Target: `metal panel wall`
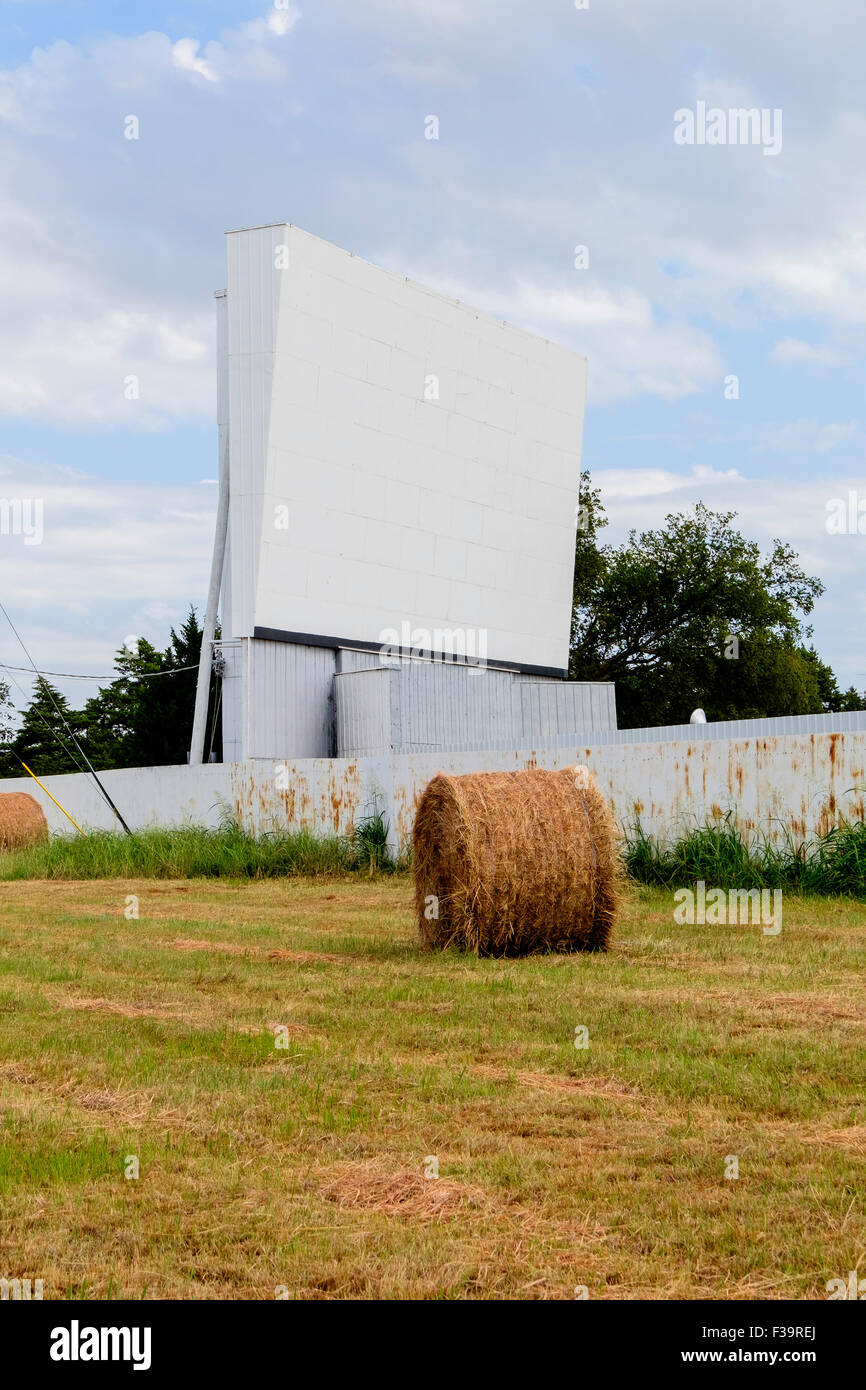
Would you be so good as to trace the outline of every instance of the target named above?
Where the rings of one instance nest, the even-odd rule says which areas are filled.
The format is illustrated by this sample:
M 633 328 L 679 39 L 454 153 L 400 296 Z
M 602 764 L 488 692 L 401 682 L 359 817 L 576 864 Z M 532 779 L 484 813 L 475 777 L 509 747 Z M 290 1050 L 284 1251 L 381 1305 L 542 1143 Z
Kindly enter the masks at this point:
M 339 647 L 336 653 L 336 669 L 338 674 L 383 667 L 382 658 L 378 652 L 369 651 L 353 648 Z
M 361 669 L 335 675 L 334 683 L 338 757 L 352 757 L 378 754 L 390 750 L 392 734 L 391 725 L 391 709 L 392 671 L 380 666 L 376 668 Z
M 240 639 L 214 643 L 215 655 L 222 657 L 224 664 L 221 691 L 221 704 L 223 763 L 242 761 L 246 756 L 245 720 L 246 700 L 246 646 Z
M 248 740 L 246 757 L 280 759 L 288 757 L 328 757 L 333 755 L 333 724 L 332 683 L 335 667 L 335 654 L 332 649 L 250 639 L 244 639 L 249 650 L 248 707 L 247 718 Z
M 682 741 L 690 742 L 774 738 L 786 735 L 803 736 L 853 732 L 866 732 L 866 710 L 857 712 L 820 714 L 772 718 L 714 722 L 705 724 L 684 724 L 672 726 L 652 726 L 628 730 L 606 729 L 593 729 L 593 725 L 583 725 L 579 731 L 581 741 L 591 734 L 592 744 L 637 744 Z
M 511 699 L 512 674 L 496 670 L 443 663 L 409 662 L 396 668 L 393 675 L 398 694 L 393 729 L 394 751 L 408 752 L 471 749 L 489 745 L 490 740 L 507 740 L 513 735 L 513 717 Z
M 510 672 L 458 664 L 410 660 L 380 668 L 384 680 L 374 686 L 340 677 L 341 691 L 337 703 L 337 747 L 339 756 L 357 756 L 379 752 L 472 751 L 562 746 L 571 741 L 578 743 L 589 729 L 615 727 L 614 686 L 518 679 Z M 375 698 L 375 715 L 368 703 Z
M 515 687 L 515 695 L 519 701 L 519 720 L 515 747 L 528 747 L 549 744 L 550 740 L 561 741 L 579 731 L 616 730 L 615 688 L 613 683 L 595 683 L 519 680 Z

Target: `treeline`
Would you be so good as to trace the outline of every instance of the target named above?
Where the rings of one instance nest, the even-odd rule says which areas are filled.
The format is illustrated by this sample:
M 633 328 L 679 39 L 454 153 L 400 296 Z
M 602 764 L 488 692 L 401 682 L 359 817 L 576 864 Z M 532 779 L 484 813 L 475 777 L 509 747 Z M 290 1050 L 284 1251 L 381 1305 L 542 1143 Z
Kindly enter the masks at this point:
M 619 727 L 630 728 L 687 722 L 694 708 L 703 708 L 709 721 L 861 710 L 866 701 L 854 687 L 841 691 L 831 667 L 821 660 L 811 643 L 812 630 L 805 621 L 825 587 L 819 579 L 806 575 L 793 548 L 777 540 L 768 558 L 734 526 L 735 512 L 713 512 L 700 502 L 690 513 L 669 514 L 659 530 L 632 531 L 622 546 L 602 545 L 598 535 L 608 523 L 599 493 L 586 472 L 582 473 L 575 562 L 570 674 L 572 679 L 615 681 Z
M 162 652 L 142 637 L 133 649 L 121 648 L 115 658 L 116 678 L 78 709 L 71 708 L 65 696 L 43 677 L 37 679 L 17 730 L 8 729 L 10 704 L 7 686 L 0 690 L 6 708 L 7 741 L 0 746 L 0 777 L 22 776 L 22 760 L 38 775 L 79 771 L 85 766 L 70 734 L 70 729 L 96 770 L 125 767 L 186 764 L 190 742 L 202 632 L 193 607 L 178 631 L 171 629 L 169 646 Z M 206 743 L 221 758 L 221 736 L 216 681 L 212 680 Z

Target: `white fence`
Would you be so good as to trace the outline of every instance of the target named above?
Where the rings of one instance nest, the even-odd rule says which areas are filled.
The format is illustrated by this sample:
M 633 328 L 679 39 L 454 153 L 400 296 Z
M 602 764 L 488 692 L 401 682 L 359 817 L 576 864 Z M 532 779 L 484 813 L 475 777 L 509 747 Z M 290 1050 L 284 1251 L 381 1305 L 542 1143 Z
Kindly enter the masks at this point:
M 356 820 L 378 808 L 388 817 L 393 845 L 402 845 L 410 837 L 416 801 L 427 782 L 440 770 L 455 774 L 536 766 L 554 768 L 580 763 L 589 766 L 621 825 L 629 825 L 639 818 L 645 830 L 667 840 L 690 824 L 731 811 L 742 834 L 762 833 L 777 843 L 789 834 L 799 841 L 823 833 L 843 819 L 866 819 L 866 731 L 850 730 L 722 740 L 696 737 L 667 742 L 611 743 L 544 751 L 416 754 L 348 759 L 308 759 L 279 763 L 257 760 L 234 764 L 127 769 L 99 774 L 131 828 L 190 824 L 215 825 L 230 817 L 255 834 L 301 826 L 322 833 L 347 833 Z M 45 784 L 78 822 L 89 827 L 117 828 L 117 823 L 90 777 L 78 773 L 44 778 Z M 74 833 L 61 813 L 30 778 L 0 782 L 0 791 L 29 791 L 43 804 L 52 832 Z

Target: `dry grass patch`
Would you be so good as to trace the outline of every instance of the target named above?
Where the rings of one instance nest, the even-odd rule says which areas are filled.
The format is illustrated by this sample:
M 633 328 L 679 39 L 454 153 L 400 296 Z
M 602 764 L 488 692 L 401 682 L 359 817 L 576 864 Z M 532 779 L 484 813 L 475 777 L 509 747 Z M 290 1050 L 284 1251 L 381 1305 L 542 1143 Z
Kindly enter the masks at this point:
M 489 1203 L 489 1197 L 482 1189 L 443 1178 L 427 1178 L 416 1170 L 386 1171 L 376 1162 L 335 1165 L 318 1176 L 321 1187 L 328 1199 L 342 1209 L 359 1209 L 389 1217 L 399 1216 L 416 1221 L 441 1220 L 445 1217 L 454 1217 L 470 1209 L 480 1210 Z

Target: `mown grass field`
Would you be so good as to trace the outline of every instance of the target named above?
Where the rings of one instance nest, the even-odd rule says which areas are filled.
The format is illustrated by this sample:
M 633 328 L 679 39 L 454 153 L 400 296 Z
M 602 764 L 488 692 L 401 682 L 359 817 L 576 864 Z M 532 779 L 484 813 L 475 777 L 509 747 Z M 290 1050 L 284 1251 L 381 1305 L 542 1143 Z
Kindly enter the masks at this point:
M 771 939 L 757 927 L 676 926 L 671 890 L 630 886 L 610 954 L 501 961 L 422 953 L 416 943 L 407 875 L 326 880 L 6 882 L 0 890 L 0 1276 L 43 1278 L 45 1296 L 273 1299 L 284 1288 L 292 1298 L 570 1298 L 584 1285 L 590 1298 L 826 1298 L 825 1281 L 866 1267 L 866 1049 L 865 906 L 848 901 L 786 896 L 783 933 Z M 139 920 L 125 918 L 130 894 L 138 897 Z M 725 1178 L 727 1156 L 739 1161 L 739 1179 Z M 439 1178 L 425 1178 L 425 1159 L 438 1159 Z M 573 1046 L 579 1026 L 589 1029 L 589 1047 Z M 139 1178 L 124 1177 L 131 1155 L 139 1160 Z

